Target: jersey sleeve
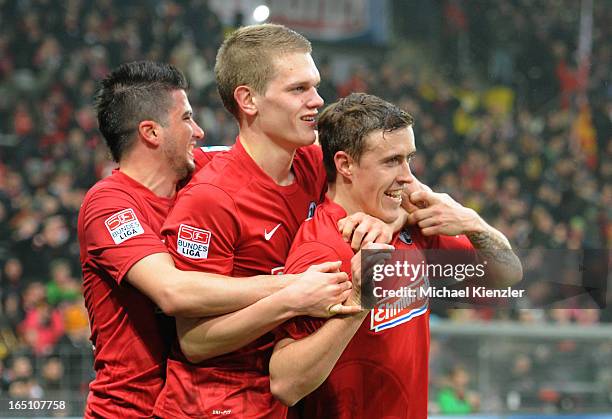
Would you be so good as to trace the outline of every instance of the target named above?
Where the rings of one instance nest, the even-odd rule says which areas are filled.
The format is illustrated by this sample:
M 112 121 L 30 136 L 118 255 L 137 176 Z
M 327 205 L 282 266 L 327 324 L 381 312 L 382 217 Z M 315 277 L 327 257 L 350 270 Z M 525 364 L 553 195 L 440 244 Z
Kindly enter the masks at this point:
M 81 246 L 85 254 L 86 260 L 97 268 L 106 272 L 119 284 L 131 267 L 137 262 L 148 255 L 167 252 L 158 232 L 150 225 L 146 216 L 141 210 L 137 202 L 128 191 L 115 188 L 98 190 L 89 197 L 81 208 L 81 222 L 79 226 L 79 238 L 82 242 Z
M 309 241 L 297 245 L 291 248 L 285 264 L 284 273 L 289 274 L 301 273 L 305 271 L 312 265 L 326 262 L 341 261 L 342 263 L 341 270 L 351 276 L 350 260 L 344 260 L 333 247 L 323 243 L 313 241 Z
M 283 339 L 288 338 L 295 340 L 300 340 L 314 333 L 325 324 L 325 320 L 306 316 L 299 316 L 291 319 L 285 322 L 274 331 L 275 339 L 277 342 Z
M 307 270 L 311 265 L 325 262 L 342 261 L 341 270 L 350 275 L 350 260 L 342 260 L 339 254 L 331 247 L 325 244 L 318 242 L 304 242 L 291 249 L 285 267 L 285 273 L 301 273 Z M 300 316 L 289 320 L 277 328 L 274 333 L 277 341 L 286 338 L 291 338 L 295 340 L 301 339 L 313 333 L 321 327 L 326 321 L 305 316 Z
M 199 183 L 187 187 L 181 192 L 162 229 L 162 233 L 167 247 L 175 262 L 177 268 L 184 270 L 201 271 L 226 275 L 231 275 L 233 270 L 233 255 L 235 246 L 240 234 L 241 229 L 238 217 L 238 212 L 233 199 L 225 192 L 218 187 L 207 183 Z

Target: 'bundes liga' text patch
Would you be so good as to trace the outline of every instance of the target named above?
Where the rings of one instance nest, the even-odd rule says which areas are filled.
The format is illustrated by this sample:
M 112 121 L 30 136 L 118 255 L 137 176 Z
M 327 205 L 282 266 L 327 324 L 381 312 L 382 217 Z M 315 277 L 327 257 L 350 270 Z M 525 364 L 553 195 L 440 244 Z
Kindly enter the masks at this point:
M 186 257 L 193 259 L 207 259 L 211 236 L 210 231 L 205 230 L 183 224 L 181 224 L 179 229 L 177 241 L 177 252 Z
M 105 220 L 105 225 L 109 232 L 115 244 L 119 244 L 131 238 L 144 233 L 144 229 L 137 218 L 133 209 L 129 208 L 114 214 Z

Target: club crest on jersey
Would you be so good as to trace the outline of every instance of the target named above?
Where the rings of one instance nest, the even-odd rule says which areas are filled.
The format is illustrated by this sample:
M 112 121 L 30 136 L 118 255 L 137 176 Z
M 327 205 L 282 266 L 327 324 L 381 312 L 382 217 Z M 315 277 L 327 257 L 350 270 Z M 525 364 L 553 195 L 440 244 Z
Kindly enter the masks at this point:
M 413 243 L 410 232 L 406 230 L 402 230 L 399 234 L 399 239 L 404 243 L 409 245 Z
M 316 209 L 316 203 L 313 201 L 311 201 L 309 205 L 307 215 L 307 219 L 309 219 L 313 217 Z
M 115 244 L 120 244 L 129 239 L 144 233 L 144 229 L 137 218 L 133 209 L 129 208 L 114 214 L 105 220 L 105 225 L 110 234 Z
M 208 255 L 208 252 L 212 235 L 210 231 L 201 229 L 187 225 L 180 224 L 177 240 L 177 252 L 186 257 L 192 259 L 206 259 Z
M 408 322 L 413 319 L 426 313 L 428 308 L 428 298 L 423 296 L 419 290 L 429 286 L 427 279 L 423 277 L 409 287 L 416 291 L 414 296 L 399 297 L 393 298 L 389 297 L 381 300 L 376 305 L 371 311 L 370 320 L 370 331 L 379 332 L 392 328 Z

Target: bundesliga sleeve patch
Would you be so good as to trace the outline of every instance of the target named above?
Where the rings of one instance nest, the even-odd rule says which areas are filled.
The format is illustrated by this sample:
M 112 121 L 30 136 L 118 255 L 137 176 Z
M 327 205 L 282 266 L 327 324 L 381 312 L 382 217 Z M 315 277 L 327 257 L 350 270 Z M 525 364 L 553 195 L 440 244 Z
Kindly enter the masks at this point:
M 191 259 L 207 259 L 211 236 L 211 232 L 209 231 L 193 227 L 182 223 L 179 228 L 177 243 L 177 252 L 182 255 Z
M 129 208 L 114 214 L 105 220 L 105 225 L 111 236 L 115 244 L 120 244 L 129 239 L 144 233 L 144 229 L 137 218 L 133 209 Z

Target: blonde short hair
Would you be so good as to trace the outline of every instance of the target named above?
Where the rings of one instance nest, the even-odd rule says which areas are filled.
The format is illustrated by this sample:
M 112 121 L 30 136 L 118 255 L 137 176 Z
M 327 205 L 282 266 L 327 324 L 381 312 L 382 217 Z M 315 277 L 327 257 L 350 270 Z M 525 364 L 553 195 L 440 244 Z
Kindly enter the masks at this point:
M 311 44 L 304 36 L 282 25 L 274 24 L 261 24 L 242 27 L 237 30 L 227 37 L 221 46 L 217 54 L 215 69 L 215 73 L 218 91 L 227 110 L 238 119 L 238 106 L 234 99 L 234 91 L 238 86 L 245 85 L 251 87 L 258 93 L 263 94 L 269 81 L 274 77 L 274 59 L 284 54 L 300 52 L 311 53 L 312 49 Z

